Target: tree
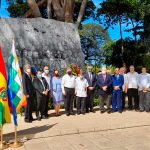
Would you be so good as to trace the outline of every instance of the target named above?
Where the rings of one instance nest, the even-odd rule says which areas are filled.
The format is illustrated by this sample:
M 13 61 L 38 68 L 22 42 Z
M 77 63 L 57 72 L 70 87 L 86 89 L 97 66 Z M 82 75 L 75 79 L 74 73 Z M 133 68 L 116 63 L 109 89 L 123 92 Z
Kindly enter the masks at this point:
M 121 48 L 122 42 L 123 41 L 119 40 L 115 42 L 112 42 L 108 43 L 104 46 L 104 50 L 105 64 L 109 65 L 113 65 L 117 67 L 122 67 L 123 64 L 121 56 L 122 58 L 123 56 L 123 60 L 124 60 L 127 67 L 129 67 L 131 65 L 140 66 L 144 65 L 144 63 L 143 59 L 145 55 L 147 52 L 145 47 L 139 40 L 138 45 L 133 40 L 129 39 L 124 39 L 126 40 L 123 40 L 124 49 L 125 49 L 124 53 L 122 55 Z
M 81 45 L 82 49 L 85 59 L 85 63 L 91 63 L 100 64 L 104 60 L 103 53 L 103 48 L 104 44 L 110 40 L 109 36 L 107 31 L 104 30 L 102 26 L 95 24 L 85 24 L 87 25 L 83 25 L 81 29 L 79 31 L 81 39 Z
M 80 24 L 84 14 L 87 3 L 88 0 L 83 0 L 82 3 L 80 11 L 78 17 L 76 25 L 77 23 L 77 27 L 79 27 Z
M 76 22 L 78 17 L 79 19 L 80 17 L 79 24 L 81 20 L 82 22 L 90 17 L 94 16 L 94 11 L 96 7 L 92 1 L 93 0 L 88 0 L 87 2 L 80 0 L 36 0 L 36 3 L 40 11 L 42 17 L 45 18 L 49 18 L 54 19 L 65 22 Z M 33 12 L 30 8 L 32 7 L 29 7 L 28 3 L 23 0 L 13 0 L 9 0 L 9 4 L 8 11 L 10 12 L 10 16 L 13 17 L 20 17 L 31 18 L 36 16 L 34 14 L 33 16 Z M 85 12 L 85 14 L 84 12 L 85 6 L 87 6 Z M 27 0 L 29 1 L 31 0 Z M 13 3 L 11 2 L 13 1 Z M 78 16 L 79 14 L 79 18 Z M 20 11 L 17 11 L 18 10 Z M 84 17 L 83 15 L 84 14 Z

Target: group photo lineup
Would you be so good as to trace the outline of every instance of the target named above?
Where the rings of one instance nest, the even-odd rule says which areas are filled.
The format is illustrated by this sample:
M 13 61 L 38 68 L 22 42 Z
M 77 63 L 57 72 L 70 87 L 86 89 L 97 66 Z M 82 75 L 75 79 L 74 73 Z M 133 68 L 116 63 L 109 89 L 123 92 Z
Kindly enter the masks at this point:
M 42 0 L 0 0 L 0 150 L 6 149 L 11 150 L 78 150 L 150 150 L 150 137 L 148 133 L 150 130 L 150 30 L 150 0 Z

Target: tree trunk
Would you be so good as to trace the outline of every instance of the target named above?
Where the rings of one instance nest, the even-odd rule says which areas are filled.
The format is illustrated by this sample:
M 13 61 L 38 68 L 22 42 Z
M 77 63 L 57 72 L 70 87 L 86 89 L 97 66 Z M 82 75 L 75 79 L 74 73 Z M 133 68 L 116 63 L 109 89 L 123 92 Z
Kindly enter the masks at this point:
M 52 0 L 52 4 L 54 12 L 54 18 L 55 16 L 57 20 L 61 21 L 65 21 L 65 0 L 64 1 L 60 0 Z
M 65 0 L 66 2 L 65 16 L 65 22 L 73 22 L 73 15 L 75 4 L 75 0 Z
M 42 16 L 40 12 L 39 8 L 35 0 L 27 0 L 27 3 L 31 10 L 34 17 L 41 17 Z
M 78 28 L 82 20 L 85 10 L 88 0 L 83 0 L 81 6 L 80 10 L 76 24 L 77 24 L 77 26 Z
M 122 24 L 120 19 L 119 21 L 120 33 L 121 42 L 123 40 L 122 29 Z
M 30 10 L 26 12 L 23 16 L 23 18 L 31 18 L 29 17 L 33 16 L 31 8 Z M 48 0 L 42 0 L 38 2 L 37 5 L 39 7 L 43 6 L 47 1 Z
M 133 29 L 133 34 L 135 35 L 133 35 L 136 43 L 137 41 L 137 34 L 134 23 L 131 17 L 131 21 Z
M 52 17 L 52 0 L 48 0 L 47 5 L 47 11 L 48 19 L 51 19 Z

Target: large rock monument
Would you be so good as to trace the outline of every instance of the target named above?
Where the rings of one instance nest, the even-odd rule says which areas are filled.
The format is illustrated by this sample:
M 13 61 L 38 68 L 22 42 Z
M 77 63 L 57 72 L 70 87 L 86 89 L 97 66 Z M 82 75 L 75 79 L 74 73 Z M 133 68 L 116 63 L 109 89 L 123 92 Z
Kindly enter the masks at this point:
M 80 39 L 79 35 L 78 30 L 74 24 L 61 22 L 49 19 L 36 18 L 30 19 L 23 19 L 18 18 L 20 19 L 0 19 L 0 41 L 2 41 L 3 47 L 3 54 L 5 58 L 6 64 L 8 61 L 8 57 L 10 53 L 12 45 L 12 40 L 14 37 L 15 41 L 15 45 L 20 64 L 22 66 L 27 63 L 32 65 L 39 69 L 46 65 L 50 66 L 51 70 L 55 68 L 62 70 L 71 64 L 76 64 L 82 66 L 83 62 L 83 55 L 81 49 Z

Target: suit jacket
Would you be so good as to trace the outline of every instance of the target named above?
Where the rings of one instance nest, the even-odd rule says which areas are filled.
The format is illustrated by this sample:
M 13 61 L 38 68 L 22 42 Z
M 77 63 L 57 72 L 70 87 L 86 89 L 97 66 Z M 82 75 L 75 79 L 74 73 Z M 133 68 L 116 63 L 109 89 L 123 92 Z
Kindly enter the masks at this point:
M 29 97 L 36 95 L 35 94 L 35 89 L 34 89 L 32 80 L 31 76 L 27 75 L 29 74 L 24 73 L 22 78 L 23 90 L 24 95 L 29 95 Z
M 106 75 L 105 81 L 102 74 L 100 74 L 99 76 L 98 74 L 97 81 L 98 91 L 99 95 L 107 94 L 111 94 L 112 92 L 112 80 L 111 75 L 107 74 Z M 105 91 L 103 91 L 102 87 L 105 87 L 103 86 L 107 86 L 107 90 Z
M 118 79 L 114 74 L 112 77 L 112 81 L 113 87 L 116 86 L 119 86 L 119 90 L 116 91 L 123 91 L 123 88 L 122 88 L 124 84 L 124 77 L 122 75 L 118 75 Z M 115 92 L 114 87 L 113 89 L 114 93 Z
M 42 83 L 39 78 L 35 78 L 33 81 L 34 89 L 35 87 L 37 99 L 43 97 L 44 95 L 45 94 L 41 93 L 47 89 L 49 89 L 49 86 L 45 78 L 42 78 L 43 84 Z M 44 88 L 45 86 L 45 90 Z M 44 85 L 44 86 L 43 87 L 43 85 Z
M 92 80 L 90 79 L 89 74 L 90 73 L 86 73 L 85 76 L 86 80 L 87 79 L 89 86 L 90 87 L 94 87 L 95 89 L 96 85 L 97 77 L 96 76 L 93 72 L 92 75 Z

